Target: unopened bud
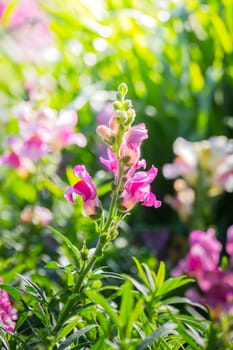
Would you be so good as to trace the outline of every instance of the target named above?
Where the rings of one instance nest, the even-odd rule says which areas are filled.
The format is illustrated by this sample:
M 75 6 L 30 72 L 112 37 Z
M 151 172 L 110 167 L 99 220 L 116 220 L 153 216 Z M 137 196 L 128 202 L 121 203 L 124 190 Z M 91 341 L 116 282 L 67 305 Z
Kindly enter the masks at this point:
M 128 88 L 126 84 L 125 83 L 121 83 L 118 87 L 118 94 L 120 98 L 120 100 L 123 100 L 126 95 L 128 91 Z
M 80 252 L 80 253 L 82 260 L 83 261 L 87 261 L 88 259 L 89 252 L 87 246 L 86 248 L 86 243 L 84 240 L 83 246 Z
M 103 246 L 109 241 L 109 232 L 103 232 L 100 237 L 100 240 Z
M 123 109 L 127 111 L 128 111 L 128 108 L 129 110 L 132 106 L 132 104 L 131 100 L 127 100 L 123 102 Z
M 122 103 L 121 102 L 117 100 L 118 101 L 114 101 L 113 104 L 114 110 L 121 110 L 122 106 Z
M 135 110 L 131 108 L 127 111 L 128 121 L 128 123 L 131 124 L 134 120 L 136 116 Z
M 101 125 L 97 127 L 96 131 L 97 133 L 102 139 L 106 144 L 111 146 L 112 145 L 115 143 L 115 135 L 112 130 L 104 125 Z
M 127 120 L 128 116 L 127 118 L 127 113 L 126 111 L 122 111 L 118 110 L 116 111 L 115 111 L 114 115 L 115 115 L 117 120 L 120 124 L 124 124 Z

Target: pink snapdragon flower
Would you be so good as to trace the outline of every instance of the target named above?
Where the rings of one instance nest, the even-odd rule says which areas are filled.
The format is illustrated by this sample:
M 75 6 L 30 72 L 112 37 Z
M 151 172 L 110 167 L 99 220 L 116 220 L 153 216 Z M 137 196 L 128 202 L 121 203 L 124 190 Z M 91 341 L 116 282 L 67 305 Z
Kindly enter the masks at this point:
M 190 249 L 186 256 L 172 272 L 173 276 L 177 276 L 185 273 L 196 279 L 200 288 L 201 294 L 192 288 L 186 293 L 193 301 L 202 303 L 208 306 L 214 319 L 218 319 L 221 314 L 233 314 L 233 273 L 229 268 L 231 264 L 223 269 L 219 265 L 222 246 L 220 242 L 216 238 L 213 230 L 209 229 L 207 232 L 201 231 L 194 231 L 191 233 L 189 241 L 190 245 Z M 231 226 L 227 233 L 226 250 L 231 260 Z
M 14 307 L 13 309 L 8 294 L 5 290 L 0 289 L 0 327 L 3 327 L 6 331 L 11 332 L 15 331 L 14 330 L 17 318 L 17 311 Z M 2 283 L 2 279 L 0 277 L 0 283 Z
M 124 100 L 127 88 L 124 84 L 120 84 L 118 92 L 118 100 L 113 103 L 115 109 L 113 115 L 109 120 L 108 125 L 98 125 L 97 132 L 107 146 L 107 159 L 101 156 L 100 160 L 114 175 L 114 183 L 117 189 L 119 196 L 118 204 L 122 211 L 128 211 L 132 209 L 136 203 L 140 202 L 145 206 L 157 208 L 161 206 L 161 201 L 157 200 L 156 196 L 151 190 L 151 184 L 156 177 L 158 170 L 153 164 L 149 171 L 136 171 L 141 168 L 146 168 L 146 160 L 140 159 L 141 155 L 141 146 L 143 141 L 148 138 L 148 132 L 144 122 L 134 126 L 132 124 L 136 115 L 130 100 Z
M 124 191 L 121 194 L 121 199 L 120 204 L 124 209 L 125 211 L 129 211 L 134 207 L 137 202 L 142 202 L 142 205 L 150 207 L 155 206 L 153 207 L 157 208 L 161 206 L 161 201 L 158 201 L 155 194 L 151 192 L 151 184 L 154 180 L 157 174 L 158 169 L 153 166 L 148 172 L 143 172 L 145 171 L 135 173 L 134 177 L 129 178 L 124 187 Z
M 80 180 L 72 186 L 68 187 L 65 192 L 65 198 L 71 202 L 72 203 L 74 203 L 74 194 L 82 196 L 84 211 L 88 216 L 93 216 L 97 215 L 98 208 L 100 207 L 100 202 L 97 196 L 97 192 L 96 187 L 91 177 L 87 171 L 84 165 L 76 165 L 73 169 L 74 173 Z

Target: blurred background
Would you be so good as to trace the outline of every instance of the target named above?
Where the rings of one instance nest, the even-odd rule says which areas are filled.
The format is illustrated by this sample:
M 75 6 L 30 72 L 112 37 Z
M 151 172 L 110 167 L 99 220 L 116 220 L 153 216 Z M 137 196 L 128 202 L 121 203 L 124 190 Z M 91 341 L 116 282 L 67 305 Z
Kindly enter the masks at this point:
M 72 179 L 71 168 L 76 164 L 85 164 L 99 186 L 99 192 L 103 200 L 110 189 L 110 178 L 98 161 L 102 148 L 95 132 L 97 124 L 107 122 L 111 115 L 116 88 L 122 81 L 128 85 L 128 96 L 132 101 L 137 114 L 136 122 L 146 123 L 150 138 L 143 143 L 143 156 L 148 162 L 148 166 L 155 164 L 160 171 L 152 189 L 164 205 L 159 210 L 137 206 L 109 254 L 108 262 L 114 270 L 118 269 L 114 253 L 121 256 L 122 266 L 130 254 L 146 256 L 147 260 L 166 259 L 173 264 L 182 256 L 186 246 L 186 239 L 191 229 L 197 228 L 206 229 L 210 226 L 217 227 L 219 239 L 224 241 L 226 229 L 232 221 L 232 180 L 227 189 L 223 187 L 212 196 L 201 184 L 211 178 L 217 163 L 231 155 L 226 174 L 232 172 L 232 145 L 227 140 L 232 136 L 233 118 L 233 2 L 229 0 L 143 0 L 84 0 L 48 0 L 44 1 L 28 0 L 0 0 L 0 155 L 4 154 L 9 147 L 8 136 L 20 133 L 14 107 L 23 101 L 30 101 L 35 109 L 49 107 L 58 111 L 65 109 L 74 109 L 78 115 L 78 122 L 74 129 L 86 136 L 87 144 L 84 148 L 70 145 L 48 159 L 44 159 L 32 175 L 23 176 L 7 165 L 0 162 L 0 223 L 2 239 L 1 253 L 3 257 L 11 258 L 17 252 L 19 260 L 23 261 L 25 249 L 29 247 L 46 261 L 47 254 L 56 255 L 51 232 L 39 219 L 26 224 L 21 215 L 24 208 L 38 203 L 51 210 L 53 217 L 52 225 L 68 235 L 80 245 L 84 236 L 88 235 L 88 244 L 97 238 L 93 232 L 93 224 L 81 216 L 81 203 L 74 207 L 64 200 L 63 191 Z M 174 187 L 174 181 L 165 177 L 162 170 L 165 164 L 172 163 L 176 156 L 182 158 L 182 154 L 174 154 L 173 144 L 179 136 L 193 143 L 198 150 L 201 141 L 220 135 L 225 136 L 219 159 L 215 160 L 220 148 L 204 144 L 211 156 L 211 165 L 202 176 L 187 184 L 193 192 L 187 194 L 182 204 L 185 209 L 192 201 L 191 216 L 181 211 L 178 202 L 171 204 L 171 200 L 186 182 L 179 183 Z M 197 160 L 196 172 L 200 168 Z

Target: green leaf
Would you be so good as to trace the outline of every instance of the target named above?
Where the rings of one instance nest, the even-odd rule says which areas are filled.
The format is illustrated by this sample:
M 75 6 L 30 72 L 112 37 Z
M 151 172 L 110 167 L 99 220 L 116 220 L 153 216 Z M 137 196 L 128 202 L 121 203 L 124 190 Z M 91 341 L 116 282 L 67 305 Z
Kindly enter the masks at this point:
M 142 350 L 146 349 L 148 345 L 149 345 L 155 341 L 162 336 L 169 333 L 169 332 L 174 330 L 175 328 L 176 330 L 176 325 L 173 323 L 168 323 L 160 327 L 154 332 L 149 336 L 144 339 L 139 345 L 137 348 L 137 350 Z
M 158 290 L 163 284 L 165 279 L 166 271 L 166 266 L 164 262 L 162 261 L 161 261 L 157 272 L 156 275 L 156 286 Z
M 161 287 L 157 290 L 155 295 L 158 296 L 164 295 L 171 291 L 176 289 L 187 284 L 194 281 L 192 280 L 194 279 L 189 278 L 186 276 L 178 276 L 180 277 L 171 278 L 167 279 Z
M 76 246 L 65 236 L 57 230 L 50 226 L 49 227 L 55 235 L 59 237 L 67 246 L 71 251 L 73 254 L 73 258 L 74 256 L 76 263 L 77 261 L 78 266 L 80 266 L 80 253 Z
M 23 323 L 24 323 L 28 316 L 28 311 L 22 312 L 22 310 L 19 314 L 19 319 L 18 317 L 16 325 L 15 330 L 19 329 Z
M 190 345 L 192 350 L 203 350 L 204 346 L 204 340 L 198 333 L 185 328 L 184 326 L 177 317 L 173 313 L 168 310 L 169 316 L 169 317 L 177 326 L 177 331 L 182 337 L 186 342 L 189 346 Z
M 150 284 L 144 271 L 141 264 L 140 263 L 136 257 L 132 257 L 133 260 L 136 265 L 139 275 L 146 286 L 150 289 Z
M 130 338 L 132 329 L 134 325 L 134 322 L 136 322 L 141 314 L 142 314 L 144 303 L 144 299 L 142 298 L 140 299 L 139 299 L 134 307 L 134 308 L 131 312 L 129 316 L 129 319 L 126 331 L 126 338 Z
M 148 289 L 145 285 L 139 282 L 135 279 L 133 277 L 126 275 L 122 275 L 124 276 L 130 280 L 139 292 L 143 294 L 145 298 L 146 297 L 147 298 L 149 290 Z
M 97 326 L 98 325 L 94 324 L 85 327 L 79 330 L 74 332 L 63 342 L 61 344 L 58 349 L 59 350 L 63 350 L 67 349 L 67 347 L 73 343 L 77 343 L 80 337 L 87 333 L 89 330 Z
M 2 289 L 8 292 L 12 297 L 18 301 L 21 301 L 22 300 L 21 295 L 19 291 L 19 290 L 14 287 L 8 285 L 2 284 L 0 284 L 0 289 Z
M 120 325 L 117 312 L 111 307 L 106 299 L 100 294 L 94 291 L 90 290 L 86 290 L 85 292 L 88 297 L 95 303 L 100 305 L 110 317 L 117 327 L 121 326 Z
M 44 266 L 46 268 L 54 269 L 58 269 L 63 268 L 62 266 L 55 261 L 51 261 Z
M 146 273 L 147 278 L 149 283 L 150 289 L 151 291 L 155 291 L 156 288 L 155 283 L 155 273 L 151 271 L 149 267 L 147 267 L 149 266 L 143 263 L 142 265 Z
M 78 316 L 75 317 L 69 320 L 67 324 L 61 329 L 56 338 L 57 341 L 59 341 L 72 331 L 74 330 L 74 328 L 80 320 L 80 317 Z
M 129 322 L 129 318 L 131 314 L 132 310 L 133 303 L 132 286 L 131 282 L 130 281 L 126 281 L 121 287 L 122 292 L 123 292 L 121 300 L 121 304 L 120 308 L 119 319 L 120 327 L 122 328 L 126 327 Z

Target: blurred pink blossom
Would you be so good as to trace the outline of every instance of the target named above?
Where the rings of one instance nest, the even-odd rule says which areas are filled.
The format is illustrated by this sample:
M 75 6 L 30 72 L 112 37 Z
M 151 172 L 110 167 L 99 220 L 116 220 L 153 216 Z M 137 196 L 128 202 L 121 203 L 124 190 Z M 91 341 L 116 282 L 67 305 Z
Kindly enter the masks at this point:
M 23 102 L 15 107 L 14 112 L 18 119 L 19 131 L 19 136 L 10 136 L 8 139 L 8 143 L 10 151 L 4 153 L 0 158 L 0 165 L 8 164 L 10 166 L 16 169 L 20 173 L 33 172 L 35 169 L 34 164 L 43 157 L 52 152 L 60 152 L 62 148 L 72 144 L 82 147 L 86 146 L 87 141 L 83 134 L 75 132 L 75 126 L 78 120 L 76 112 L 72 110 L 61 110 L 59 113 L 51 108 L 41 108 L 38 110 L 33 109 L 31 102 Z
M 21 222 L 24 224 L 33 224 L 37 226 L 47 227 L 53 218 L 53 214 L 52 213 L 48 208 L 36 205 L 37 206 L 31 207 L 33 206 L 26 206 L 23 210 L 20 215 Z
M 38 61 L 42 59 L 43 53 L 49 46 L 52 42 L 53 38 L 51 31 L 49 29 L 49 19 L 45 12 L 39 7 L 39 1 L 35 0 L 19 0 L 16 4 L 6 23 L 5 19 L 3 23 L 8 31 L 9 37 L 11 40 L 9 46 L 5 45 L 10 55 L 14 56 L 14 59 L 26 61 Z M 1 0 L 0 19 L 1 20 L 10 1 L 8 0 Z
M 188 291 L 188 296 L 193 300 L 207 305 L 210 309 L 213 317 L 217 319 L 221 313 L 233 314 L 233 272 L 229 269 L 231 264 L 223 269 L 219 265 L 222 246 L 215 236 L 214 230 L 210 229 L 207 231 L 195 231 L 191 232 L 189 241 L 190 249 L 185 258 L 181 260 L 177 267 L 172 272 L 173 276 L 177 276 L 185 273 L 196 279 L 202 293 L 199 293 L 193 288 Z M 229 242 L 231 244 L 231 226 L 227 232 L 226 252 L 230 255 L 229 258 L 231 258 L 231 246 L 228 246 Z
M 14 330 L 17 318 L 17 311 L 16 309 L 12 307 L 8 294 L 5 290 L 0 289 L 0 327 L 3 327 L 6 331 L 11 332 L 15 331 Z M 0 279 L 0 283 L 2 283 L 3 282 L 1 278 Z
M 72 203 L 74 203 L 74 194 L 82 196 L 84 211 L 87 216 L 92 216 L 97 214 L 97 210 L 100 205 L 99 198 L 98 200 L 97 194 L 96 187 L 91 177 L 87 171 L 84 165 L 76 165 L 73 169 L 74 173 L 80 180 L 72 186 L 68 187 L 65 192 L 65 198 L 71 202 Z
M 186 257 L 180 261 L 179 265 L 173 270 L 173 275 L 179 275 L 185 272 L 189 274 L 190 276 L 198 278 L 199 283 L 200 282 L 204 271 L 211 271 L 215 269 L 218 265 L 220 254 L 222 247 L 221 243 L 216 239 L 214 230 L 210 229 L 207 231 L 195 231 L 191 232 L 189 239 L 190 249 Z
M 190 142 L 182 138 L 177 138 L 174 143 L 173 148 L 174 152 L 177 156 L 173 163 L 165 164 L 163 168 L 163 173 L 166 178 L 171 179 L 181 176 L 190 186 L 198 185 L 198 180 L 200 169 L 202 170 L 202 178 L 210 196 L 216 196 L 224 191 L 231 192 L 233 191 L 233 157 L 232 153 L 233 149 L 233 145 L 232 140 L 227 139 L 225 136 L 217 136 L 198 142 Z

